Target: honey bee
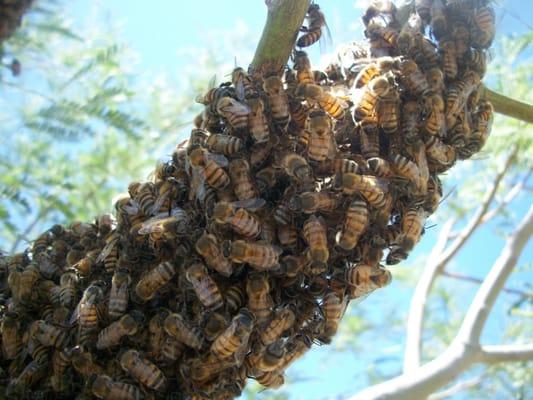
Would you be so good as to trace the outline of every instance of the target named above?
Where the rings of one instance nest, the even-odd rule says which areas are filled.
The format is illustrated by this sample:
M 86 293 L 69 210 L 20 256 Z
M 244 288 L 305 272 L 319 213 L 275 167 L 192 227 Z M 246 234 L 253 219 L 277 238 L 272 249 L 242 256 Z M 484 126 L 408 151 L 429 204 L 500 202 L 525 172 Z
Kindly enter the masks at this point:
M 493 121 L 493 107 L 490 102 L 485 100 L 481 100 L 478 106 L 478 111 L 474 115 L 474 123 L 471 137 L 467 146 L 469 150 L 474 152 L 479 150 L 483 147 L 487 140 L 491 130 Z
M 344 193 L 350 195 L 357 193 L 361 194 L 371 206 L 377 209 L 384 207 L 387 201 L 388 186 L 384 180 L 368 175 L 360 175 L 352 173 L 347 173 L 342 175 L 342 185 Z
M 93 354 L 89 351 L 83 346 L 78 345 L 72 348 L 67 351 L 69 357 L 72 365 L 76 371 L 86 379 L 88 379 L 91 375 L 96 374 L 100 374 L 103 372 L 101 366 L 95 362 L 93 358 Z
M 51 243 L 53 239 L 53 235 L 50 231 L 46 231 L 35 239 L 32 246 L 32 252 L 34 256 L 41 253 L 45 252 Z
M 231 261 L 238 263 L 246 263 L 256 270 L 268 270 L 275 269 L 279 266 L 278 261 L 279 256 L 282 252 L 282 249 L 276 246 L 270 244 L 259 242 L 253 243 L 242 240 L 237 240 L 228 244 L 227 256 Z
M 83 293 L 82 297 L 72 315 L 70 323 L 74 323 L 78 319 L 78 343 L 84 344 L 91 340 L 93 335 L 97 331 L 100 319 L 99 317 L 98 306 L 104 298 L 104 291 L 102 287 L 102 282 L 96 281 L 87 287 Z
M 258 197 L 258 192 L 251 178 L 250 173 L 250 166 L 248 162 L 244 159 L 234 159 L 229 164 L 229 173 L 232 181 L 235 194 L 239 200 L 247 200 Z
M 284 384 L 284 377 L 283 373 L 272 371 L 270 372 L 266 372 L 254 375 L 254 379 L 259 383 L 264 386 L 270 389 L 276 389 L 280 387 Z
M 318 4 L 311 4 L 307 11 L 306 17 L 308 22 L 308 26 L 303 26 L 299 29 L 305 33 L 298 39 L 296 45 L 301 48 L 310 46 L 322 38 L 323 34 L 323 29 L 327 31 L 327 35 L 330 35 L 329 32 L 325 17 Z
M 229 325 L 230 321 L 226 312 L 209 312 L 205 314 L 201 319 L 201 324 L 203 334 L 206 340 L 210 342 L 214 341 Z
M 411 50 L 413 50 L 417 45 L 421 37 L 422 25 L 422 20 L 417 13 L 412 13 L 400 31 L 397 38 L 397 47 L 401 54 L 411 54 Z
M 66 270 L 61 276 L 60 279 L 60 291 L 59 298 L 61 305 L 69 308 L 73 306 L 76 300 L 77 296 L 77 288 L 78 278 L 75 272 Z
M 89 384 L 92 394 L 97 398 L 105 400 L 121 399 L 124 400 L 142 400 L 144 396 L 141 390 L 136 386 L 126 383 L 113 381 L 113 379 L 106 375 L 95 375 L 89 380 Z
M 327 239 L 325 221 L 321 218 L 314 216 L 316 215 L 311 215 L 305 222 L 302 229 L 302 233 L 303 237 L 309 246 L 309 256 L 311 260 L 311 267 L 320 269 L 326 267 L 329 256 L 328 244 Z
M 291 121 L 299 128 L 303 128 L 307 120 L 309 111 L 307 107 L 303 105 L 300 101 L 294 98 L 289 98 L 289 108 L 291 117 Z
M 202 263 L 196 262 L 188 267 L 185 274 L 186 278 L 191 284 L 200 302 L 207 308 L 216 309 L 223 306 L 223 300 L 216 282 L 210 277 L 206 267 Z
M 283 371 L 295 361 L 304 355 L 310 348 L 312 344 L 311 338 L 304 334 L 299 334 L 290 338 L 287 344 L 287 350 L 283 359 L 283 360 L 279 366 L 278 369 Z
M 440 42 L 440 49 L 442 53 L 442 68 L 444 75 L 447 79 L 454 79 L 457 75 L 458 71 L 457 54 L 455 42 L 450 40 Z
M 164 321 L 164 328 L 165 332 L 178 340 L 187 346 L 197 350 L 201 348 L 204 342 L 204 338 L 202 333 L 199 328 L 192 326 L 179 314 L 173 313 L 168 315 Z
M 429 91 L 429 85 L 425 75 L 423 73 L 418 66 L 413 60 L 407 59 L 401 62 L 400 71 L 400 79 L 407 89 L 411 92 L 416 96 L 425 96 Z
M 279 141 L 276 136 L 271 136 L 269 141 L 265 143 L 257 143 L 253 144 L 250 148 L 250 164 L 253 169 L 256 169 L 264 165 L 269 158 L 272 152 L 273 148 L 277 145 Z
M 378 118 L 378 125 L 382 128 L 384 132 L 390 135 L 393 135 L 397 132 L 399 123 L 399 94 L 395 91 L 390 91 L 387 95 L 382 97 L 379 102 L 377 110 Z
M 131 277 L 127 268 L 123 268 L 121 267 L 116 270 L 112 278 L 112 282 L 108 302 L 108 314 L 110 319 L 115 320 L 121 317 L 125 312 L 128 306 L 129 298 L 129 287 L 131 283 Z
M 430 11 L 430 21 L 431 31 L 433 35 L 436 39 L 440 39 L 447 31 L 448 27 L 445 12 L 445 7 L 442 0 L 433 0 L 431 4 Z
M 230 179 L 223 167 L 227 165 L 227 159 L 219 157 L 215 157 L 215 155 L 202 148 L 197 148 L 190 153 L 188 159 L 193 168 L 193 173 L 196 173 L 198 177 L 202 182 L 204 179 L 207 184 L 217 190 L 225 189 L 230 184 Z
M 294 68 L 296 71 L 296 79 L 297 83 L 302 84 L 315 84 L 314 75 L 312 71 L 311 63 L 307 54 L 305 51 L 295 51 L 293 55 L 294 63 Z M 286 76 L 287 79 L 287 73 Z
M 223 134 L 211 134 L 207 139 L 206 143 L 206 147 L 211 151 L 215 153 L 220 153 L 226 156 L 230 156 L 240 152 L 244 145 L 243 141 L 239 137 Z
M 484 76 L 486 71 L 487 65 L 487 55 L 485 51 L 481 49 L 471 49 L 468 53 L 466 57 L 466 61 L 469 68 L 476 72 L 481 76 Z
M 128 373 L 136 380 L 148 388 L 156 391 L 163 392 L 167 386 L 168 382 L 167 379 L 163 373 L 158 367 L 148 360 L 140 355 L 138 351 L 130 349 L 124 352 L 120 357 L 120 364 L 124 371 Z
M 263 82 L 263 88 L 268 98 L 270 111 L 273 121 L 284 131 L 286 130 L 290 120 L 289 103 L 289 98 L 283 87 L 283 81 L 276 75 L 272 75 L 265 78 Z
M 18 314 L 13 312 L 6 312 L 1 324 L 1 333 L 3 357 L 7 360 L 11 360 L 15 359 L 22 349 L 23 344 L 22 341 L 19 318 Z
M 369 221 L 369 211 L 366 202 L 362 200 L 353 200 L 347 210 L 342 230 L 339 231 L 336 236 L 336 245 L 344 250 L 349 251 L 355 248 L 361 236 L 365 232 L 368 227 Z
M 220 359 L 226 359 L 230 357 L 233 357 L 238 366 L 241 364 L 248 349 L 248 342 L 254 326 L 254 317 L 252 313 L 245 308 L 242 308 L 239 312 L 232 320 L 230 324 L 226 330 L 218 336 L 212 344 L 210 350 L 213 355 Z
M 166 362 L 172 363 L 179 359 L 183 352 L 185 347 L 180 341 L 169 335 L 166 335 L 163 341 L 161 348 L 161 355 Z
M 430 91 L 435 95 L 442 96 L 445 88 L 444 83 L 444 74 L 442 70 L 438 67 L 434 67 L 426 71 L 426 79 L 427 79 Z
M 439 178 L 434 175 L 430 175 L 427 184 L 427 193 L 425 201 L 423 205 L 424 210 L 428 213 L 431 214 L 435 212 L 441 200 L 443 194 L 442 191 L 442 185 Z
M 312 172 L 311 168 L 305 159 L 301 156 L 295 153 L 290 152 L 286 152 L 280 155 L 279 164 L 286 174 L 293 178 L 295 178 L 297 183 L 307 185 L 311 185 L 313 181 Z
M 370 62 L 360 70 L 355 79 L 354 84 L 355 88 L 361 88 L 368 84 L 371 80 L 392 70 L 396 68 L 399 60 L 397 58 L 389 57 L 380 57 Z
M 290 199 L 289 206 L 291 210 L 308 214 L 312 214 L 316 212 L 333 212 L 341 205 L 341 197 L 338 195 L 328 191 L 321 191 L 319 192 L 304 192 L 294 196 Z
M 381 43 L 387 48 L 393 48 L 397 46 L 397 40 L 399 35 L 399 31 L 390 26 L 384 26 L 377 22 L 372 21 L 366 26 L 365 35 L 371 42 L 377 43 L 377 42 Z
M 384 75 L 371 79 L 370 81 L 353 99 L 355 106 L 353 112 L 354 118 L 357 120 L 362 120 L 368 117 L 372 117 L 376 114 L 376 110 L 379 100 L 387 95 L 391 89 L 391 85 L 388 78 Z
M 298 232 L 296 226 L 292 224 L 288 224 L 286 225 L 282 225 L 277 227 L 277 238 L 279 242 L 282 246 L 293 250 L 297 247 L 298 243 Z
M 243 101 L 247 97 L 252 94 L 256 93 L 251 77 L 241 67 L 237 67 L 232 71 L 231 78 L 232 82 L 235 88 L 236 95 L 239 101 Z
M 284 271 L 287 277 L 292 278 L 297 277 L 305 268 L 307 264 L 308 260 L 305 254 L 298 255 L 288 255 L 283 257 L 281 261 Z
M 287 353 L 287 349 L 286 340 L 280 339 L 266 346 L 263 351 L 255 354 L 257 359 L 252 361 L 250 367 L 253 371 L 258 371 L 260 375 L 261 373 L 275 371 L 279 368 L 281 364 L 285 362 L 285 357 Z
M 391 159 L 391 164 L 396 174 L 408 180 L 418 191 L 421 186 L 421 174 L 419 169 L 416 163 L 412 161 L 407 158 L 400 155 L 394 155 Z
M 278 173 L 276 169 L 271 166 L 262 169 L 255 173 L 255 180 L 256 186 L 260 194 L 264 196 L 276 185 L 277 181 Z
M 226 309 L 229 314 L 233 315 L 245 304 L 246 298 L 246 294 L 244 289 L 241 284 L 235 283 L 228 287 L 224 292 L 224 297 L 226 304 Z
M 24 391 L 36 386 L 46 376 L 48 365 L 47 363 L 42 364 L 34 360 L 27 364 L 18 377 L 12 380 L 9 383 L 5 392 L 8 398 L 22 398 L 27 397 L 23 395 Z
M 451 165 L 455 162 L 456 158 L 456 152 L 454 147 L 449 145 L 445 144 L 435 136 L 431 136 L 425 143 L 426 147 L 426 153 L 428 160 L 433 162 L 440 166 L 446 167 Z
M 52 354 L 52 369 L 51 384 L 53 389 L 58 392 L 62 392 L 66 391 L 68 386 L 66 382 L 62 378 L 69 375 L 65 374 L 68 367 L 69 367 L 71 362 L 70 357 L 67 351 L 63 350 L 55 349 Z
M 309 132 L 308 145 L 308 157 L 311 161 L 319 163 L 324 161 L 327 159 L 333 159 L 337 151 L 337 146 L 332 131 L 332 124 L 330 118 L 322 111 L 314 111 L 309 114 L 309 117 L 307 123 L 307 131 Z
M 407 210 L 403 216 L 401 224 L 402 228 L 402 238 L 400 242 L 401 247 L 407 252 L 411 251 L 414 246 L 419 240 L 423 230 L 425 218 L 425 213 L 422 208 L 414 209 L 412 208 Z
M 338 329 L 340 321 L 346 309 L 347 303 L 347 298 L 338 295 L 333 291 L 329 291 L 323 298 L 321 305 L 321 309 L 325 320 L 322 334 L 320 337 L 320 341 L 324 343 L 330 343 L 333 336 L 334 336 Z
M 99 350 L 111 347 L 117 346 L 121 341 L 124 336 L 131 336 L 136 334 L 140 327 L 143 317 L 139 312 L 133 312 L 130 314 L 125 314 L 118 320 L 114 322 L 104 329 L 98 334 L 98 339 L 95 347 Z
M 159 211 L 156 202 L 157 198 L 154 184 L 151 182 L 146 182 L 142 183 L 136 182 L 134 184 L 130 184 L 129 189 L 131 198 L 138 204 L 139 210 L 142 214 L 146 216 L 150 216 Z
M 261 207 L 265 204 L 265 200 L 254 198 L 254 199 L 244 200 L 230 203 L 226 202 L 218 202 L 215 206 L 213 214 L 213 217 L 216 222 L 220 224 L 228 224 L 235 232 L 248 238 L 253 238 L 258 236 L 261 231 L 261 224 L 258 218 L 246 210 L 255 210 Z
M 296 320 L 296 317 L 294 308 L 290 306 L 286 306 L 276 310 L 272 318 L 264 328 L 259 333 L 262 344 L 266 346 L 275 342 L 282 337 L 282 334 L 292 328 Z
M 493 8 L 489 6 L 484 6 L 486 7 L 481 7 L 474 11 L 473 20 L 476 26 L 472 33 L 472 46 L 479 48 L 486 48 L 490 47 L 495 35 L 495 14 Z
M 198 253 L 203 257 L 207 265 L 222 275 L 227 277 L 231 275 L 233 271 L 231 263 L 222 253 L 215 235 L 204 232 L 202 236 L 196 241 L 195 248 Z
M 448 90 L 446 101 L 446 125 L 450 127 L 454 126 L 457 118 L 463 109 L 471 93 L 476 89 L 479 84 L 481 79 L 480 75 L 475 72 L 470 70 L 470 71 L 465 72 L 462 79 L 460 79 L 451 84 Z
M 248 98 L 247 102 L 250 108 L 250 112 L 248 115 L 248 124 L 249 132 L 251 136 L 255 143 L 264 143 L 269 141 L 270 135 L 270 130 L 268 121 L 267 117 L 265 113 L 265 105 L 263 99 L 259 95 L 255 95 Z
M 177 273 L 176 266 L 171 262 L 162 262 L 154 268 L 145 273 L 137 283 L 134 290 L 136 295 L 141 301 L 145 302 L 153 298 L 159 289 L 170 281 Z
M 347 292 L 351 300 L 352 299 L 364 297 L 374 290 L 381 288 L 389 284 L 392 279 L 391 273 L 386 269 L 378 265 L 379 266 L 364 264 L 357 264 L 356 266 L 352 266 L 346 269 L 345 274 L 345 281 L 349 284 Z
M 216 106 L 216 110 L 219 115 L 224 118 L 233 129 L 237 131 L 244 130 L 248 125 L 248 115 L 252 112 L 249 106 L 230 97 L 222 97 L 217 101 Z
M 255 316 L 259 322 L 265 321 L 270 316 L 272 307 L 274 305 L 272 297 L 270 295 L 270 284 L 267 276 L 263 274 L 256 274 L 249 274 L 246 283 L 246 292 L 248 296 L 248 308 Z
M 29 332 L 30 333 L 30 337 L 36 340 L 43 345 L 49 347 L 53 347 L 60 348 L 64 347 L 67 341 L 68 337 L 67 332 L 54 326 L 49 324 L 42 320 L 36 320 L 31 324 Z
M 348 107 L 345 102 L 331 93 L 323 90 L 322 87 L 315 84 L 299 84 L 296 89 L 296 96 L 318 103 L 321 108 L 335 119 L 342 119 L 344 116 L 344 110 Z
M 18 284 L 18 296 L 22 302 L 30 304 L 35 297 L 36 293 L 34 290 L 41 276 L 39 269 L 37 265 L 33 263 L 31 263 L 21 272 Z
M 191 380 L 195 382 L 203 384 L 209 381 L 214 377 L 223 371 L 235 365 L 235 361 L 230 359 L 226 360 L 221 360 L 211 354 L 204 358 L 196 358 L 192 359 L 188 362 L 181 365 L 180 370 L 181 374 L 185 380 Z M 200 397 L 202 400 L 206 396 Z

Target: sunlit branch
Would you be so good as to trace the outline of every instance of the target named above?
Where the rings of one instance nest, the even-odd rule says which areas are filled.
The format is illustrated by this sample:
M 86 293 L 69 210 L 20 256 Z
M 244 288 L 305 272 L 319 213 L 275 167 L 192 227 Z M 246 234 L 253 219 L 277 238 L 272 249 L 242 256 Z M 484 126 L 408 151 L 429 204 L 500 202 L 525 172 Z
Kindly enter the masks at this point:
M 525 344 L 521 345 L 504 345 L 482 346 L 480 350 L 480 361 L 484 363 L 490 364 L 502 362 L 507 362 L 528 361 L 533 360 L 533 344 Z
M 432 252 L 428 262 L 418 282 L 411 300 L 407 324 L 406 341 L 403 370 L 407 372 L 418 367 L 421 361 L 423 321 L 424 323 L 425 306 L 430 292 L 436 278 L 444 269 L 445 267 L 464 245 L 480 225 L 492 202 L 503 179 L 511 166 L 518 151 L 518 147 L 515 147 L 496 176 L 493 183 L 481 205 L 477 211 L 472 217 L 467 225 L 462 229 L 449 247 L 443 247 L 438 253 Z M 446 240 L 443 242 L 446 243 L 451 232 L 445 232 Z M 439 248 L 443 245 L 439 244 L 435 247 Z
M 483 85 L 481 86 L 481 96 L 491 102 L 496 112 L 507 116 L 516 119 L 533 124 L 533 105 L 512 99 L 499 93 L 495 92 Z
M 299 30 L 302 25 L 305 15 L 309 5 L 309 0 L 265 0 L 268 7 L 268 14 L 266 23 L 252 62 L 250 66 L 250 72 L 253 74 L 263 75 L 269 73 L 274 73 L 281 74 L 286 65 L 293 48 Z
M 459 382 L 456 384 L 442 391 L 433 394 L 428 397 L 428 400 L 439 400 L 448 398 L 467 389 L 477 386 L 482 380 L 484 376 L 481 375 L 474 378 Z
M 434 360 L 418 368 L 405 373 L 398 377 L 368 388 L 353 396 L 351 400 L 407 400 L 424 398 L 441 387 L 449 383 L 473 364 L 479 362 L 483 362 L 486 357 L 501 361 L 515 361 L 530 357 L 531 348 L 527 345 L 520 347 L 521 351 L 509 351 L 510 347 L 487 347 L 480 347 L 479 342 L 480 334 L 497 297 L 516 264 L 519 257 L 533 233 L 533 205 L 520 224 L 508 239 L 503 249 L 477 293 L 454 340 L 446 350 Z M 518 346 L 513 346 L 513 350 L 517 350 Z

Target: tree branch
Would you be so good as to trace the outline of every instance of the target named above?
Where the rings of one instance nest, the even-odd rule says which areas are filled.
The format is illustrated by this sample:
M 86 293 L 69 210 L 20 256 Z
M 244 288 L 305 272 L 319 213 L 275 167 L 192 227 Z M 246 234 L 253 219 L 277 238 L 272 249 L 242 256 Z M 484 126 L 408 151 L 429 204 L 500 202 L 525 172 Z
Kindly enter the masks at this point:
M 429 263 L 425 268 L 419 280 L 414 292 L 410 305 L 407 324 L 406 339 L 406 345 L 404 353 L 404 363 L 403 368 L 405 372 L 418 368 L 421 362 L 422 340 L 422 336 L 425 308 L 429 294 L 436 278 L 444 269 L 449 262 L 458 252 L 481 224 L 481 222 L 496 194 L 500 184 L 510 168 L 519 148 L 516 145 L 506 160 L 502 168 L 496 176 L 492 185 L 476 214 L 472 217 L 470 221 L 458 235 L 453 242 L 447 249 L 441 248 L 442 244 L 436 245 L 435 248 L 440 248 L 438 253 L 432 252 L 429 258 Z M 450 234 L 448 227 L 451 231 L 452 226 L 447 226 L 445 235 L 448 239 Z M 446 245 L 447 239 L 443 245 Z
M 464 390 L 478 385 L 482 380 L 484 376 L 481 375 L 474 378 L 464 381 L 458 383 L 442 391 L 433 394 L 428 397 L 428 400 L 439 400 L 447 398 Z
M 483 280 L 475 277 L 454 272 L 442 271 L 442 275 L 449 278 L 461 280 L 474 283 L 479 284 L 483 283 Z M 504 287 L 502 291 L 512 294 L 518 295 L 524 298 L 533 297 L 533 293 L 528 293 L 520 290 Z
M 445 223 L 439 235 L 437 242 L 428 257 L 429 263 L 425 267 L 419 279 L 412 298 L 406 326 L 407 327 L 403 369 L 405 373 L 419 367 L 421 361 L 422 343 L 422 334 L 425 308 L 431 288 L 436 277 L 443 266 L 437 262 L 431 261 L 440 259 L 449 239 L 450 234 L 455 223 L 455 219 L 451 219 Z
M 533 344 L 524 344 L 520 345 L 503 345 L 481 346 L 479 358 L 481 363 L 492 364 L 502 362 L 509 362 L 528 361 L 533 360 Z
M 481 97 L 482 97 L 491 102 L 496 112 L 507 116 L 516 119 L 529 123 L 533 123 L 533 105 L 518 101 L 493 91 L 482 84 L 481 89 Z
M 479 343 L 479 338 L 483 327 L 497 297 L 514 267 L 522 250 L 530 238 L 533 234 L 533 205 L 529 210 L 523 221 L 512 236 L 508 240 L 500 256 L 490 271 L 477 293 L 466 315 L 457 337 L 463 342 L 469 344 Z
M 268 12 L 267 20 L 259 43 L 249 70 L 252 75 L 265 75 L 271 73 L 281 74 L 286 65 L 293 48 L 297 35 L 302 24 L 309 5 L 309 0 L 267 0 Z
M 353 396 L 350 400 L 407 400 L 424 398 L 439 388 L 450 382 L 474 363 L 483 361 L 486 348 L 479 347 L 479 337 L 488 315 L 498 295 L 516 263 L 519 256 L 533 233 L 533 205 L 521 223 L 507 241 L 500 255 L 492 267 L 487 277 L 478 291 L 464 319 L 458 334 L 451 344 L 440 356 L 423 366 L 405 373 L 398 377 L 366 389 Z M 496 348 L 489 347 L 488 358 L 503 360 L 515 360 L 521 357 L 529 357 L 529 344 L 528 349 L 516 355 L 511 356 L 511 352 L 498 351 L 490 352 Z

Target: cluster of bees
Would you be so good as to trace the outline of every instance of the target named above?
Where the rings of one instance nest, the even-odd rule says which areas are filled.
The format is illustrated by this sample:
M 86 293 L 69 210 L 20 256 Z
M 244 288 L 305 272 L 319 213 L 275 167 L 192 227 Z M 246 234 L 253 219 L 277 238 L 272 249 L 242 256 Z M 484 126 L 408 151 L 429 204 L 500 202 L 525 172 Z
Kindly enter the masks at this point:
M 5 40 L 10 37 L 19 26 L 20 26 L 23 14 L 25 13 L 32 4 L 33 0 L 0 0 L 0 42 Z
M 233 70 L 232 79 L 196 99 L 206 107 L 197 118 L 189 139 L 176 147 L 171 159 L 159 163 L 148 182 L 131 182 L 126 193 L 115 201 L 116 216 L 103 215 L 92 223 L 74 223 L 66 227 L 56 225 L 40 236 L 26 252 L 1 258 L 1 338 L 0 381 L 8 398 L 140 399 L 161 398 L 228 399 L 239 396 L 249 377 L 271 389 L 283 385 L 285 369 L 313 346 L 332 342 L 349 300 L 360 299 L 391 282 L 391 274 L 382 264 L 394 265 L 407 257 L 422 235 L 426 218 L 437 209 L 443 193 L 438 175 L 482 148 L 492 123 L 492 106 L 479 96 L 479 85 L 485 71 L 486 51 L 494 37 L 494 11 L 483 1 L 417 0 L 407 23 L 399 25 L 393 4 L 384 0 L 371 5 L 362 17 L 368 42 L 347 44 L 325 71 L 314 71 L 304 49 L 319 40 L 325 31 L 325 17 L 317 4 L 311 4 L 291 61 L 284 73 L 253 77 L 240 68 Z

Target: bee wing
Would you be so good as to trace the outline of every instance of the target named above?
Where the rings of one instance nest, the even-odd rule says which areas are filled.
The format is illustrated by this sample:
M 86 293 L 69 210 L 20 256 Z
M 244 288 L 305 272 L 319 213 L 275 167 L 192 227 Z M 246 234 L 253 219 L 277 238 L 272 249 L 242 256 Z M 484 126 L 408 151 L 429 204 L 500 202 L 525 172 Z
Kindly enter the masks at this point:
M 165 223 L 177 219 L 173 216 L 169 217 L 167 213 L 162 214 L 166 216 L 163 218 L 161 214 L 146 221 L 141 224 L 141 227 L 138 232 L 141 235 L 148 234 L 156 232 L 164 232 L 165 228 L 164 227 Z
M 83 295 L 82 297 L 74 310 L 71 315 L 71 317 L 69 321 L 69 325 L 72 326 L 76 323 L 79 318 L 80 312 L 81 307 L 82 309 L 82 305 L 84 302 L 85 300 Z
M 236 82 L 235 87 L 236 95 L 238 100 L 240 101 L 244 101 L 245 97 L 245 88 L 244 84 L 243 79 L 240 79 Z
M 209 82 L 207 90 L 206 94 L 209 90 L 210 90 L 215 87 L 216 81 L 216 73 L 211 79 Z M 202 104 L 204 103 L 204 100 L 205 94 L 199 94 L 198 96 L 197 94 L 195 101 Z
M 259 198 L 253 198 L 251 199 L 247 199 L 230 203 L 233 207 L 238 208 L 245 208 L 251 211 L 254 211 L 263 207 L 266 203 L 265 199 Z
M 324 24 L 321 29 L 322 29 L 322 34 L 319 40 L 319 44 L 320 50 L 321 53 L 325 53 L 329 47 L 332 47 L 333 42 L 331 32 L 326 22 L 324 22 Z
M 118 242 L 118 236 L 112 240 L 108 243 L 106 245 L 103 249 L 99 255 L 96 260 L 96 263 L 99 263 L 103 261 L 110 253 Z
M 154 204 L 151 211 L 152 214 L 156 213 L 159 210 L 166 200 L 168 197 L 169 193 L 168 191 L 160 195 L 159 195 L 154 203 Z
M 234 99 L 230 98 L 230 104 L 226 106 L 219 108 L 224 112 L 228 112 L 232 114 L 239 115 L 246 115 L 250 114 L 251 110 L 249 106 Z
M 205 176 L 201 168 L 192 168 L 192 173 L 191 186 L 193 190 L 190 191 L 190 200 L 194 200 L 194 195 L 198 201 L 202 202 L 206 195 Z
M 206 158 L 211 160 L 218 164 L 219 166 L 223 167 L 227 167 L 229 163 L 228 159 L 222 154 L 212 153 L 206 152 Z

